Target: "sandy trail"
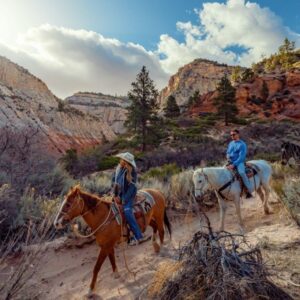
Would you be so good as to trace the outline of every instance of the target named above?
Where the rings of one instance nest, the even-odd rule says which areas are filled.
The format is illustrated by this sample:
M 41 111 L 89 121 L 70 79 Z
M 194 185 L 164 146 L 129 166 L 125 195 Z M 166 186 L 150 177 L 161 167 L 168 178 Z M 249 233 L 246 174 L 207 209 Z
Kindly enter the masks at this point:
M 242 211 L 248 237 L 252 244 L 260 243 L 263 247 L 263 256 L 271 267 L 278 271 L 280 278 L 274 276 L 274 281 L 291 293 L 296 299 L 300 294 L 300 288 L 293 285 L 293 283 L 300 284 L 300 253 L 299 249 L 300 241 L 300 230 L 288 217 L 280 203 L 272 203 L 271 206 L 274 213 L 270 215 L 264 215 L 259 199 L 243 200 Z M 200 223 L 197 217 L 177 217 L 177 221 L 173 221 L 173 238 L 171 242 L 166 235 L 166 244 L 159 255 L 154 254 L 151 242 L 147 242 L 138 246 L 126 248 L 126 258 L 131 271 L 136 273 L 135 277 L 125 269 L 122 248 L 116 248 L 117 263 L 121 278 L 113 279 L 110 263 L 107 259 L 100 270 L 97 283 L 95 299 L 132 299 L 145 298 L 146 290 L 150 283 L 159 263 L 164 261 L 174 255 L 174 249 L 192 237 L 194 233 L 200 229 Z M 39 299 L 83 299 L 87 292 L 91 278 L 93 267 L 97 257 L 99 249 L 95 243 L 78 248 L 74 247 L 65 247 L 63 242 L 51 243 L 42 258 L 35 276 L 31 280 L 34 287 L 40 291 Z M 229 203 L 225 223 L 225 231 L 238 232 L 238 228 L 236 224 L 236 216 L 233 203 Z M 207 213 L 214 228 L 218 227 L 219 216 L 218 209 L 214 208 Z

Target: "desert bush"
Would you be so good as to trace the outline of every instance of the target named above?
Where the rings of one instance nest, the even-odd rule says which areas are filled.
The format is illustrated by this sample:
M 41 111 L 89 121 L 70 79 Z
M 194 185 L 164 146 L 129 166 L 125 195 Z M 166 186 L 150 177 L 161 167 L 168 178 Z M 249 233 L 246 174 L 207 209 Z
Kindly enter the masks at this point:
M 147 188 L 156 189 L 162 192 L 162 193 L 165 197 L 168 204 L 170 197 L 170 184 L 167 182 L 163 182 L 155 178 L 152 178 L 150 177 L 145 180 L 141 181 L 138 182 L 138 189 L 145 189 Z
M 167 181 L 168 181 L 171 176 L 175 174 L 180 172 L 180 169 L 175 162 L 171 164 L 166 164 L 162 166 L 153 168 L 150 168 L 147 172 L 142 175 L 141 179 L 144 180 L 151 178 L 157 178 L 158 180 Z
M 52 196 L 57 196 L 66 193 L 73 184 L 74 186 L 74 181 L 69 174 L 65 171 L 61 165 L 56 165 L 51 171 L 43 174 L 35 174 L 30 176 L 28 180 L 29 186 L 34 187 L 37 193 L 41 195 Z
M 39 299 L 40 289 L 38 288 L 32 288 L 32 281 L 30 280 L 34 273 L 37 272 L 42 255 L 44 255 L 44 242 L 53 238 L 54 234 L 54 230 L 52 224 L 53 221 L 51 217 L 49 218 L 44 218 L 40 224 L 36 226 L 30 222 L 26 229 L 21 228 L 9 239 L 1 239 L 0 246 L 0 272 L 1 276 L 0 285 L 0 298 L 5 300 L 14 299 Z M 18 249 L 19 256 L 14 257 L 15 262 L 13 266 L 9 266 L 7 263 L 11 258 L 12 253 Z M 21 247 L 19 246 L 24 238 L 24 235 L 26 237 Z
M 94 194 L 101 195 L 106 193 L 110 191 L 111 187 L 111 184 L 112 174 L 102 172 L 98 174 L 86 177 L 85 177 L 81 180 L 81 184 L 84 188 L 87 191 Z
M 300 206 L 299 202 L 300 194 L 300 179 L 298 171 L 287 166 L 283 166 L 279 163 L 275 163 L 271 165 L 273 170 L 271 185 L 274 191 L 282 203 L 287 209 L 291 216 L 297 223 L 300 227 Z
M 300 226 L 300 201 L 299 203 L 300 195 L 300 179 L 299 177 L 291 179 L 285 182 L 282 189 L 282 198 L 281 196 L 282 201 L 287 208 L 290 214 L 299 226 Z
M 33 222 L 35 224 L 39 223 L 46 218 L 55 214 L 59 205 L 61 201 L 60 197 L 52 198 L 48 198 L 44 196 L 39 195 L 34 188 L 27 188 L 21 198 L 19 203 L 19 207 L 18 214 L 13 223 L 13 228 L 17 228 L 26 224 L 29 222 Z
M 103 170 L 111 169 L 117 166 L 119 162 L 119 158 L 112 156 L 105 156 L 100 162 L 98 166 L 98 167 L 100 171 Z

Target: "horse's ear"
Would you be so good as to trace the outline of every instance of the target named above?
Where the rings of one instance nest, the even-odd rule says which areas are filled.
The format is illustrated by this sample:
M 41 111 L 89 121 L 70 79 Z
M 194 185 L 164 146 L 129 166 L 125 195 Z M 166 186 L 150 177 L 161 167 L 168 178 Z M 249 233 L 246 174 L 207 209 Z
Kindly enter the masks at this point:
M 200 165 L 201 169 L 202 168 L 206 166 L 206 162 L 203 160 L 201 160 Z
M 79 191 L 80 189 L 80 183 L 76 184 L 72 189 L 74 191 Z

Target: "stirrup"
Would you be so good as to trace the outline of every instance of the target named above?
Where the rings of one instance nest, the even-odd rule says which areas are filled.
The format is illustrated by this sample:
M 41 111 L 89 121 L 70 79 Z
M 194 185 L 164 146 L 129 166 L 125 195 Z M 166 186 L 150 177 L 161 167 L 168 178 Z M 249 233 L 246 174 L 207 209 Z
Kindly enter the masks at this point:
M 128 243 L 130 246 L 134 246 L 139 244 L 139 242 L 135 237 L 131 237 Z
M 246 197 L 244 198 L 249 199 L 253 197 L 253 195 L 249 192 L 247 192 L 246 195 Z

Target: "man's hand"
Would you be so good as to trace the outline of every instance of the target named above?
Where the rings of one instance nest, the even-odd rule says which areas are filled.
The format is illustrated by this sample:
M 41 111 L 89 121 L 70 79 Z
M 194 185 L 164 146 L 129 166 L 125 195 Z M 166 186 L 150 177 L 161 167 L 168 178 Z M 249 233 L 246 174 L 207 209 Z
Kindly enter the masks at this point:
M 231 164 L 232 165 L 228 165 L 226 168 L 230 170 L 234 170 L 235 166 Z

